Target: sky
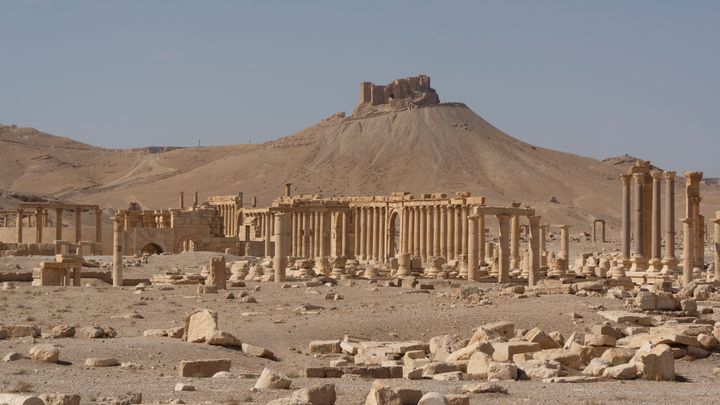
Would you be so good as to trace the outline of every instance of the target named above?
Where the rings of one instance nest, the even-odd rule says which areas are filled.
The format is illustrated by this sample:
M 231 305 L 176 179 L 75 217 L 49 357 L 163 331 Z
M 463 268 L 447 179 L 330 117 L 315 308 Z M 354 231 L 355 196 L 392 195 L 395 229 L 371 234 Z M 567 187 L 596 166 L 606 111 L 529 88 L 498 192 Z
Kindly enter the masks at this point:
M 384 84 L 401 77 L 428 74 L 442 101 L 466 103 L 474 111 L 510 135 L 536 145 L 598 158 L 629 154 L 646 159 L 667 170 L 701 170 L 709 177 L 720 177 L 720 1 L 609 1 L 372 1 L 161 1 L 0 0 L 0 123 L 26 126 L 100 146 L 118 148 L 158 145 L 182 146 L 257 143 L 297 132 L 338 111 L 351 112 L 358 99 L 361 80 Z

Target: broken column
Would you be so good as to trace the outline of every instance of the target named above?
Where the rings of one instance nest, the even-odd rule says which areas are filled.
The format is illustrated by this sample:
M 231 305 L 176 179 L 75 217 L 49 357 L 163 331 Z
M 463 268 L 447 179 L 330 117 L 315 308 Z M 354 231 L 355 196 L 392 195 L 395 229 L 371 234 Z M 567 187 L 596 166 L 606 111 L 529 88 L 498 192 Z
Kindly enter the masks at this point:
M 79 243 L 82 237 L 82 226 L 81 215 L 82 211 L 80 208 L 76 208 L 75 211 L 75 243 Z
M 682 285 L 686 286 L 693 280 L 693 256 L 694 252 L 693 245 L 693 234 L 694 236 L 693 227 L 693 220 L 690 218 L 685 218 L 682 220 L 683 224 L 683 253 L 682 257 L 683 263 L 683 270 Z
M 698 243 L 705 245 L 703 240 L 698 238 L 700 223 L 700 203 L 701 199 L 700 194 L 700 183 L 703 176 L 703 172 L 685 172 L 684 175 L 686 179 L 686 218 L 690 220 L 693 233 L 692 239 L 693 237 L 692 245 L 695 252 L 690 254 L 693 266 L 703 267 L 704 263 L 704 257 L 696 257 Z
M 519 216 L 516 214 L 512 216 L 511 224 L 510 239 L 510 266 L 511 270 L 518 269 L 519 263 Z
M 185 192 L 181 191 L 179 193 L 179 207 L 180 209 L 184 209 L 184 193 Z
M 566 274 L 569 270 L 570 255 L 569 242 L 569 225 L 560 225 L 561 236 L 560 237 L 560 250 L 559 257 L 564 260 L 562 267 L 562 271 Z
M 274 282 L 281 282 L 285 281 L 286 275 L 286 269 L 288 261 L 287 242 L 288 238 L 287 231 L 287 214 L 283 213 L 275 213 L 275 255 L 273 259 L 274 275 Z
M 55 209 L 56 213 L 56 221 L 55 225 L 56 229 L 55 234 L 55 239 L 58 240 L 63 240 L 63 234 L 62 236 L 63 226 L 63 209 L 61 208 L 57 208 Z
M 678 261 L 675 254 L 675 238 L 676 234 L 675 227 L 675 179 L 676 173 L 672 171 L 665 171 L 664 175 L 666 183 L 665 200 L 665 224 L 666 228 L 665 245 L 665 255 L 663 259 L 663 265 L 662 274 L 673 274 L 677 272 L 677 267 Z
M 225 258 L 222 256 L 216 256 L 211 258 L 209 271 L 206 285 L 212 286 L 219 290 L 223 290 L 226 289 L 226 273 Z
M 112 272 L 113 286 L 120 287 L 123 285 L 123 264 L 122 260 L 123 256 L 123 226 L 122 217 L 116 216 L 113 222 L 113 265 Z
M 43 221 L 43 212 L 42 208 L 36 208 L 35 216 L 36 218 L 36 243 L 41 245 L 42 241 Z

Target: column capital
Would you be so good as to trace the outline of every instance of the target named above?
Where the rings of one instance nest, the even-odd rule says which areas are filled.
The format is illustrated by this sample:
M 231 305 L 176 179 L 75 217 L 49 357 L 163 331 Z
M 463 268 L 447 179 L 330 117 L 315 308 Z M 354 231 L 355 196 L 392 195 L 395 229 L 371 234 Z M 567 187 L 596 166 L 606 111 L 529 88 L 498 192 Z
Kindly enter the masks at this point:
M 528 217 L 527 215 L 528 221 L 529 221 L 531 225 L 536 225 L 540 226 L 539 223 L 541 219 L 541 216 L 535 215 L 529 215 Z
M 630 185 L 631 175 L 627 174 L 625 174 L 620 176 L 620 179 L 624 186 L 628 186 Z
M 676 177 L 676 172 L 674 171 L 664 171 L 663 173 L 664 177 L 668 180 L 674 180 Z
M 661 181 L 664 176 L 665 178 L 664 172 L 660 171 L 654 171 L 650 173 L 652 177 L 654 182 L 659 182 Z
M 640 185 L 644 185 L 646 177 L 646 174 L 644 173 L 635 173 L 632 175 L 636 184 Z
M 563 225 L 559 225 L 559 227 L 561 230 L 565 230 L 567 231 L 570 227 L 570 225 L 564 224 Z
M 688 181 L 689 179 L 689 183 L 696 183 L 702 180 L 703 174 L 703 172 L 686 172 L 685 171 L 684 176 Z

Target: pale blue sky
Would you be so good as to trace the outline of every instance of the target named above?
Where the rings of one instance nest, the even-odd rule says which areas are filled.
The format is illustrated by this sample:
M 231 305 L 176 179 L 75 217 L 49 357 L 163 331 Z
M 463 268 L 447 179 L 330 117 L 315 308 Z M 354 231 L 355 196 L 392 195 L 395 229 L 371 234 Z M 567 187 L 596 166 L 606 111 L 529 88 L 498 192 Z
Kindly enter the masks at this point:
M 100 146 L 195 145 L 200 137 L 203 145 L 258 142 L 288 135 L 338 111 L 350 112 L 358 99 L 359 81 L 386 83 L 393 79 L 422 73 L 430 75 L 442 101 L 461 101 L 508 134 L 534 144 L 599 158 L 626 153 L 653 160 L 657 165 L 674 170 L 704 170 L 707 176 L 720 176 L 720 101 L 720 1 L 141 1 L 26 1 L 0 0 L 0 123 L 26 125 Z

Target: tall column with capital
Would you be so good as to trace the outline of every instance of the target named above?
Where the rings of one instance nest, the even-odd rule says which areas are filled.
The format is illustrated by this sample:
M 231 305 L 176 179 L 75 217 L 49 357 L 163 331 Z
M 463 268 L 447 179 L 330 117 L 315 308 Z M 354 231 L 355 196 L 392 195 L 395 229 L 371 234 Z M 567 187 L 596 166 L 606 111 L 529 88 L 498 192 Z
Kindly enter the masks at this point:
M 693 280 L 693 261 L 694 249 L 693 245 L 694 243 L 693 220 L 690 218 L 685 218 L 681 221 L 683 222 L 683 251 L 682 258 L 683 262 L 682 285 L 686 286 Z
M 468 217 L 468 256 L 467 254 L 468 262 L 468 280 L 478 280 L 478 267 L 479 263 L 477 255 L 478 251 L 477 245 L 479 241 L 478 234 L 478 217 L 474 215 Z
M 462 229 L 463 231 L 461 208 L 460 206 L 456 206 L 454 212 L 455 233 L 454 238 L 454 247 L 455 259 L 461 259 L 459 257 L 462 253 Z
M 477 218 L 478 226 L 478 240 L 477 245 L 478 252 L 479 266 L 486 266 L 487 264 L 485 259 L 486 255 L 485 241 L 485 214 L 478 214 Z
M 532 286 L 536 284 L 539 278 L 540 262 L 540 216 L 533 215 L 528 217 L 529 223 L 529 246 L 530 244 L 528 262 L 528 285 Z
M 467 258 L 469 248 L 468 239 L 468 225 L 469 207 L 466 205 L 462 205 L 460 209 L 461 209 L 461 226 L 462 224 L 461 231 L 461 253 L 464 258 Z
M 414 207 L 414 226 L 415 230 L 414 235 L 414 256 L 419 257 L 422 255 L 421 250 L 421 242 L 422 238 L 421 231 L 422 226 L 421 221 L 421 211 L 420 207 Z
M 327 246 L 326 235 L 325 231 L 327 222 L 327 212 L 321 211 L 319 214 L 319 243 L 320 257 L 324 257 L 328 256 L 328 251 Z M 275 223 L 277 224 L 277 220 Z
M 349 257 L 348 240 L 348 211 L 343 211 L 339 213 L 341 220 L 341 256 L 345 258 Z
M 497 217 L 499 225 L 499 247 L 498 282 L 503 283 L 507 282 L 511 279 L 509 275 L 510 269 L 510 225 L 511 215 L 503 214 L 498 214 Z
M 311 213 L 307 211 L 303 213 L 303 256 L 308 259 L 313 257 L 311 249 Z
M 513 215 L 511 220 L 510 247 L 510 268 L 514 270 L 519 268 L 519 232 L 520 234 L 519 225 L 519 217 L 516 213 L 515 215 Z
M 634 223 L 635 233 L 635 250 L 631 260 L 632 264 L 630 271 L 643 271 L 647 270 L 647 259 L 645 249 L 645 221 L 644 217 L 645 211 L 645 186 L 646 176 L 642 173 L 636 173 L 632 176 L 635 182 L 635 219 Z
M 408 252 L 411 257 L 418 256 L 417 240 L 417 230 L 416 211 L 416 207 L 408 207 L 409 226 L 410 232 L 409 237 L 408 244 L 409 242 Z
M 380 237 L 382 233 L 380 226 L 380 207 L 374 207 L 373 210 L 374 225 L 373 226 L 373 260 L 378 261 L 380 258 L 380 245 L 381 239 Z
M 433 224 L 432 207 L 428 206 L 425 213 L 426 219 L 426 257 L 431 258 L 429 257 L 434 256 L 433 248 L 434 250 L 433 231 Z
M 700 226 L 700 203 L 701 199 L 700 194 L 700 183 L 703 177 L 703 172 L 684 172 L 686 188 L 686 217 L 692 222 L 691 226 L 693 230 L 693 247 L 696 253 L 698 244 L 704 244 L 704 240 L 699 240 L 698 235 L 698 230 Z M 691 254 L 693 267 L 702 267 L 704 264 L 704 257 L 696 257 L 695 253 Z
M 433 256 L 442 256 L 441 251 L 440 243 L 441 239 L 441 233 L 440 235 L 441 229 L 440 222 L 441 214 L 439 205 L 432 208 L 433 226 Z
M 631 181 L 631 175 L 621 175 L 622 185 L 622 208 L 621 213 L 622 217 L 621 222 L 621 230 L 622 244 L 621 255 L 624 267 L 628 267 L 630 262 L 631 248 L 631 207 L 630 187 Z
M 657 171 L 652 173 L 653 182 L 652 197 L 652 212 L 651 253 L 650 265 L 648 269 L 649 272 L 659 271 L 662 270 L 661 249 L 661 241 L 662 237 L 661 228 L 661 183 L 663 175 L 662 172 Z

